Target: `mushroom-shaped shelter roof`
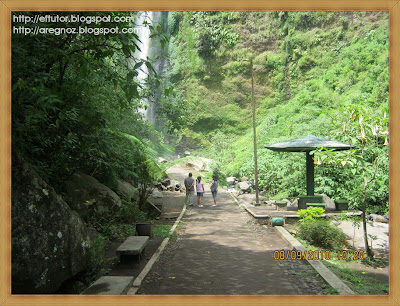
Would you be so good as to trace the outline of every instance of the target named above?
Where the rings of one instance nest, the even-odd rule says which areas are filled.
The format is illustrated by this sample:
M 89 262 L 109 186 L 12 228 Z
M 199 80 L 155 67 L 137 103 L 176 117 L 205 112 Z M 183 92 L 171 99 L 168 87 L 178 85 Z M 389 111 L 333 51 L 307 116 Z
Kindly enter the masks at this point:
M 318 148 L 322 147 L 335 150 L 347 150 L 353 148 L 353 146 L 349 144 L 342 143 L 334 140 L 329 140 L 311 135 L 305 137 L 291 140 L 270 145 L 265 145 L 264 147 L 274 151 L 289 152 L 305 152 L 314 150 Z

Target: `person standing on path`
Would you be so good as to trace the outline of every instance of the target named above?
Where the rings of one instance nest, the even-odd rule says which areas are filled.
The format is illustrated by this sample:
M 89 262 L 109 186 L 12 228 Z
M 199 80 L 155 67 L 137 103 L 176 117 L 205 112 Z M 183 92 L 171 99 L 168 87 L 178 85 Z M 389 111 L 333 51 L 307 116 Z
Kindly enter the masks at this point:
M 216 199 L 218 190 L 218 186 L 219 184 L 217 179 L 217 175 L 216 177 L 214 174 L 213 179 L 210 189 L 211 190 L 214 202 L 213 206 L 216 206 L 217 204 Z
M 193 200 L 195 188 L 194 189 L 195 181 L 193 177 L 192 178 L 192 173 L 190 173 L 189 172 L 188 177 L 185 178 L 184 183 L 186 190 L 186 195 L 185 204 L 191 206 L 193 206 Z
M 201 177 L 199 176 L 196 181 L 197 199 L 198 207 L 203 207 L 203 205 L 201 203 L 204 192 L 204 185 L 202 181 L 201 183 Z

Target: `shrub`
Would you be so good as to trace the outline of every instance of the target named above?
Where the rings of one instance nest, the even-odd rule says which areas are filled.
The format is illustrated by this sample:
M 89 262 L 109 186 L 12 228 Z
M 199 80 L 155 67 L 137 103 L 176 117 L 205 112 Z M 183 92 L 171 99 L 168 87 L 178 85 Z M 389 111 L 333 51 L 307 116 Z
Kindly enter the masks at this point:
M 298 210 L 297 214 L 299 215 L 300 221 L 302 223 L 306 222 L 315 221 L 321 217 L 321 216 L 324 212 L 324 208 L 320 207 L 310 207 L 306 209 L 302 209 Z
M 96 279 L 102 275 L 104 267 L 105 261 L 103 257 L 104 250 L 105 246 L 105 241 L 104 236 L 98 235 L 95 241 L 91 245 L 88 253 L 86 273 L 85 276 L 87 281 L 90 282 Z
M 300 224 L 300 229 L 298 233 L 300 238 L 306 241 L 315 246 L 330 250 L 343 249 L 346 236 L 340 229 L 333 226 L 327 221 L 323 220 L 315 220 L 313 221 L 305 221 Z

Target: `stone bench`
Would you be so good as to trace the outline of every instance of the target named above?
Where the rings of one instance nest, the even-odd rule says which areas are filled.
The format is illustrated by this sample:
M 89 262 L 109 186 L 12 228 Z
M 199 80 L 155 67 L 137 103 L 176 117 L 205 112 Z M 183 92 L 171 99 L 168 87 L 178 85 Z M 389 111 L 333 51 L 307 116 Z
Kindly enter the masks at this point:
M 121 258 L 124 256 L 138 256 L 139 259 L 149 240 L 149 236 L 129 236 L 121 245 L 116 251 L 116 252 L 120 257 Z

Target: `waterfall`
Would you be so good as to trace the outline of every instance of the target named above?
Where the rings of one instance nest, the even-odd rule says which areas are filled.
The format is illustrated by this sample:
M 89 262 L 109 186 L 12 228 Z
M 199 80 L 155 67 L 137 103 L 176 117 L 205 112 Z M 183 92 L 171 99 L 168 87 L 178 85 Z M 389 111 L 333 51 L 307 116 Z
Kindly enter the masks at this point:
M 155 27 L 162 22 L 162 15 L 166 12 L 154 12 L 150 11 L 148 12 L 139 12 L 135 23 L 138 30 L 136 32 L 141 42 L 140 49 L 142 49 L 135 54 L 135 58 L 144 60 L 149 59 L 158 75 L 164 75 L 165 61 L 161 58 L 159 58 L 161 51 L 157 43 L 158 42 L 156 37 L 150 38 L 151 33 L 148 25 L 144 25 L 143 22 L 151 24 Z M 160 95 L 160 92 L 152 90 L 152 94 L 150 97 L 143 100 L 143 107 L 139 110 L 145 120 L 153 124 L 156 124 L 156 113 L 157 101 Z M 146 79 L 148 75 L 148 70 L 146 66 L 142 65 L 138 73 L 138 81 L 144 90 L 146 86 Z
M 138 50 L 135 57 L 139 60 L 147 60 L 150 44 L 150 30 L 148 26 L 142 23 L 146 22 L 149 23 L 151 22 L 152 12 L 139 12 L 135 23 L 138 30 L 136 32 L 138 36 L 141 43 L 140 47 L 140 51 Z M 139 70 L 137 78 L 140 85 L 145 89 L 145 84 L 148 73 L 147 65 L 142 65 Z M 149 102 L 146 98 L 143 102 L 143 106 L 139 110 L 145 120 L 149 121 L 148 113 L 149 107 Z

